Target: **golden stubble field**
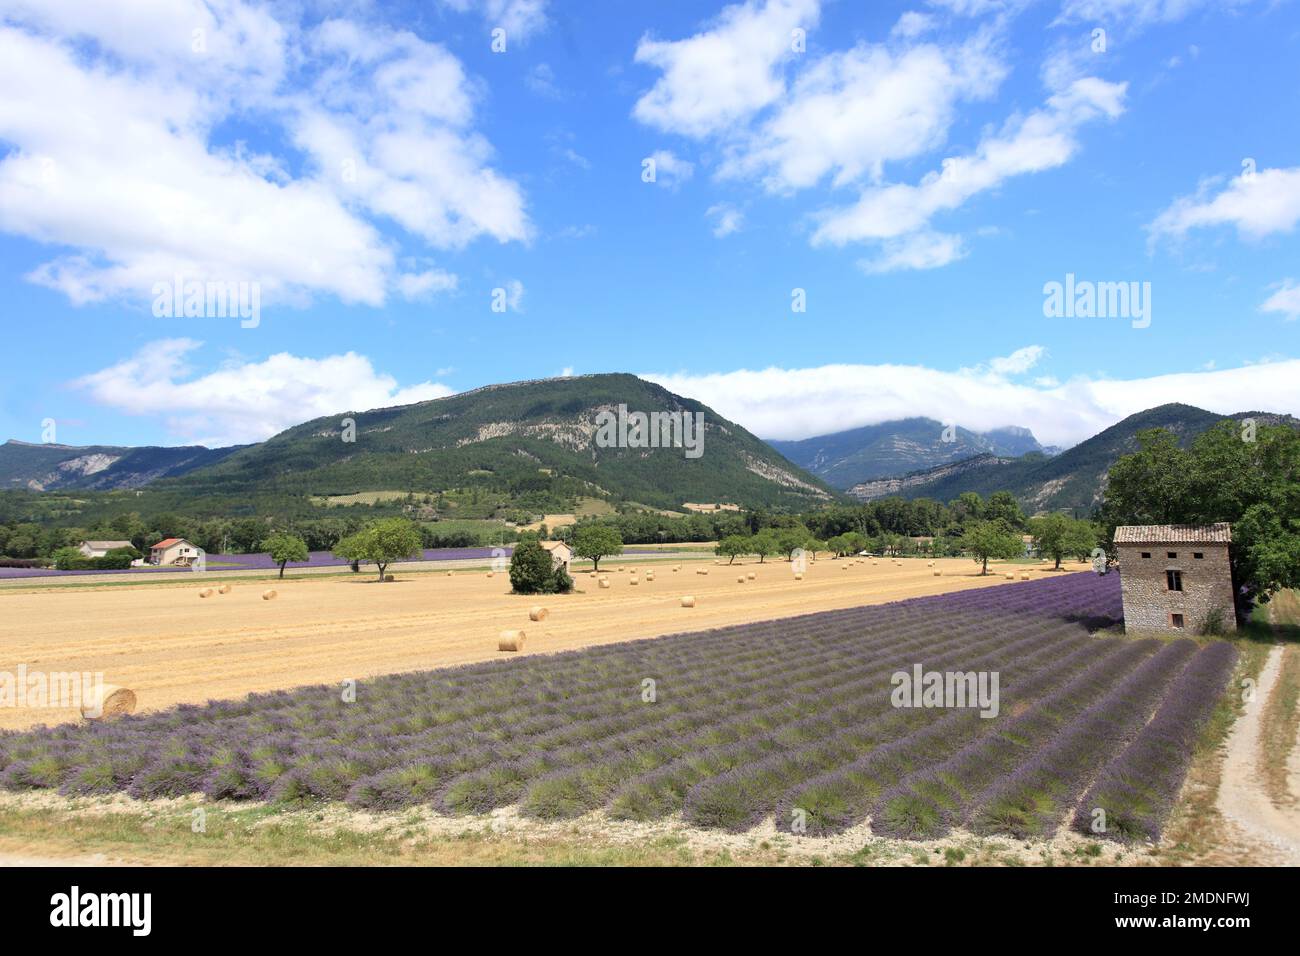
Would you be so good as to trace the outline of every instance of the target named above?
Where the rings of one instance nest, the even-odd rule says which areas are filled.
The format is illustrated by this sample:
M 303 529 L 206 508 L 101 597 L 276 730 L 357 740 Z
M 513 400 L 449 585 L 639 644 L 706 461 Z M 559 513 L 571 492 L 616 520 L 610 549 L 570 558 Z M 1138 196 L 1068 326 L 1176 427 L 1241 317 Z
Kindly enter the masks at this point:
M 142 584 L 81 588 L 33 587 L 0 591 L 0 671 L 101 672 L 106 682 L 135 690 L 141 711 L 265 691 L 521 655 L 497 651 L 498 632 L 512 627 L 527 632 L 526 654 L 535 654 L 973 588 L 1006 585 L 1005 571 L 1042 577 L 1048 565 L 1006 565 L 981 578 L 976 563 L 966 559 L 937 560 L 938 578 L 924 560 L 846 562 L 825 559 L 811 564 L 800 582 L 784 560 L 718 566 L 709 561 L 663 562 L 607 561 L 610 588 L 602 590 L 586 571 L 575 571 L 576 593 L 542 598 L 511 595 L 507 574 L 478 571 L 398 573 L 396 582 L 378 583 L 373 574 L 320 576 L 282 581 L 231 581 L 231 593 L 199 598 L 200 584 Z M 79 719 L 74 709 L 0 708 L 0 728 L 14 728 Z M 529 622 L 529 607 L 541 603 L 551 612 L 542 623 Z M 681 595 L 695 595 L 695 608 L 680 607 Z M 261 599 L 267 587 L 279 592 L 275 601 Z M 736 578 L 751 571 L 757 579 L 740 585 Z M 655 569 L 655 581 L 645 579 L 645 568 Z M 640 584 L 629 584 L 635 569 Z

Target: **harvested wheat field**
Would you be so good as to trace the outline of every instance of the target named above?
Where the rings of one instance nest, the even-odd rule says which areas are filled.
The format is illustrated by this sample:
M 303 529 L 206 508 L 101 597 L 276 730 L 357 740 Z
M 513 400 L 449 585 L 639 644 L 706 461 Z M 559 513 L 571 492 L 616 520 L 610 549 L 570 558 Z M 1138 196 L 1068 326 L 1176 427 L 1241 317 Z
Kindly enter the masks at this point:
M 822 560 L 809 565 L 801 581 L 783 560 L 716 568 L 711 562 L 655 563 L 655 579 L 628 584 L 637 564 L 624 560 L 606 562 L 610 588 L 602 589 L 584 572 L 576 573 L 576 593 L 543 598 L 548 614 L 540 623 L 528 620 L 537 597 L 512 595 L 507 575 L 411 573 L 381 584 L 371 575 L 333 575 L 275 582 L 276 600 L 263 600 L 266 583 L 236 581 L 230 591 L 200 599 L 200 585 L 169 584 L 67 588 L 44 586 L 6 590 L 0 598 L 0 671 L 100 672 L 106 682 L 135 691 L 139 713 L 177 704 L 472 662 L 504 656 L 497 648 L 502 630 L 519 629 L 527 633 L 526 649 L 509 655 L 518 657 L 641 638 L 982 587 L 1011 586 L 999 569 L 982 578 L 970 559 L 937 560 L 940 576 L 923 560 L 878 563 Z M 79 719 L 76 709 L 0 708 L 0 728 L 20 728 Z M 1018 565 L 1037 578 L 1051 574 L 1043 566 Z M 736 577 L 751 571 L 756 578 L 738 585 Z M 682 607 L 683 595 L 694 595 L 695 607 Z

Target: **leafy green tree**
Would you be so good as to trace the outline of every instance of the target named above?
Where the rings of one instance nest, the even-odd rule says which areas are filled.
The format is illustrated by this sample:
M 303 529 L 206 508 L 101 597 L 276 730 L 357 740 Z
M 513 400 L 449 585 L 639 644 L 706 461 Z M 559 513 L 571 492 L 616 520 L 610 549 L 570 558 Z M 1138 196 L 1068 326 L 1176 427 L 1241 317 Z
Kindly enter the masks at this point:
M 1058 512 L 1029 520 L 1029 529 L 1034 538 L 1034 543 L 1040 554 L 1054 560 L 1056 569 L 1060 568 L 1061 560 L 1067 556 L 1088 556 L 1097 543 L 1097 533 L 1091 523 Z
M 598 571 L 599 560 L 604 557 L 621 554 L 623 550 L 623 539 L 618 530 L 602 523 L 592 522 L 580 524 L 573 534 L 573 551 L 575 555 L 592 560 L 593 570 Z
M 1008 559 L 1018 557 L 1023 553 L 1023 544 L 1019 535 L 1009 530 L 1005 524 L 999 521 L 978 521 L 968 524 L 966 532 L 961 539 L 963 549 L 971 554 L 976 562 L 982 565 L 981 575 L 987 575 L 988 560 L 997 558 Z
M 751 553 L 751 536 L 736 534 L 727 536 L 720 540 L 715 548 L 715 554 L 729 558 L 728 565 L 733 564 L 736 557 Z
M 1292 558 L 1300 553 L 1300 433 L 1288 426 L 1259 425 L 1256 429 L 1227 420 L 1201 434 L 1186 450 L 1180 447 L 1175 436 L 1163 428 L 1138 433 L 1139 451 L 1120 458 L 1110 470 L 1101 514 L 1107 542 L 1118 525 L 1232 523 L 1231 561 L 1234 585 L 1241 603 L 1264 602 L 1279 589 L 1300 587 L 1300 563 Z
M 377 564 L 380 582 L 384 581 L 387 566 L 394 561 L 409 557 L 421 549 L 421 537 L 419 531 L 413 523 L 403 518 L 390 518 L 377 521 L 337 543 L 333 551 L 335 555 L 351 562 L 370 561 Z
M 542 546 L 538 537 L 532 534 L 523 536 L 513 551 L 509 568 L 509 573 L 513 592 L 521 594 L 542 594 L 563 593 L 572 590 L 573 582 L 562 566 L 556 567 L 551 553 Z
M 766 557 L 780 553 L 780 550 L 776 536 L 770 529 L 765 529 L 752 536 L 750 540 L 750 553 L 758 555 L 762 564 Z
M 77 547 L 60 547 L 52 553 L 51 557 L 55 568 L 59 570 L 72 570 L 84 564 L 84 556 Z
M 788 560 L 792 560 L 795 550 L 808 549 L 812 536 L 806 527 L 800 526 L 782 529 L 776 533 L 776 545 L 779 553 L 784 555 Z
M 301 538 L 295 535 L 286 533 L 276 533 L 265 539 L 261 545 L 262 550 L 268 552 L 272 560 L 279 565 L 279 577 L 283 578 L 286 564 L 290 562 L 306 562 L 310 560 L 309 550 L 306 542 Z

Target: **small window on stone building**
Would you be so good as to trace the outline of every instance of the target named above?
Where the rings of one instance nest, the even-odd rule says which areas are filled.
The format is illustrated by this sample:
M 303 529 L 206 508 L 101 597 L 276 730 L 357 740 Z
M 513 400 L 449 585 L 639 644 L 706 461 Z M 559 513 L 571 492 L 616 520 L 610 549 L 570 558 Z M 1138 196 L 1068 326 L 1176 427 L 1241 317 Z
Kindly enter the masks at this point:
M 1193 555 L 1194 559 L 1199 560 L 1203 559 L 1204 555 L 1202 552 L 1194 552 Z
M 1180 629 L 1184 627 L 1184 615 L 1175 613 L 1170 615 L 1170 623 L 1172 627 Z
M 1140 556 L 1144 559 L 1151 559 L 1151 552 L 1142 552 Z
M 1167 552 L 1167 559 L 1177 559 L 1177 552 L 1171 552 Z
M 1176 570 L 1167 570 L 1166 573 L 1168 590 L 1182 592 L 1182 583 L 1181 572 Z

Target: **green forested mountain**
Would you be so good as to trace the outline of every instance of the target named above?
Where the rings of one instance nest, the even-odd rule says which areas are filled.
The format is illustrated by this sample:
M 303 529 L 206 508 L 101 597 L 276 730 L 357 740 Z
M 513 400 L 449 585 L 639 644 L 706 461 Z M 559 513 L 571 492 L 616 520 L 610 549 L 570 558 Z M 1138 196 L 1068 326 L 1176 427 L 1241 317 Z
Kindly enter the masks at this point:
M 859 483 L 847 492 L 862 501 L 893 495 L 951 500 L 966 490 L 986 495 L 999 490 L 1010 490 L 1029 512 L 1075 508 L 1088 513 L 1099 503 L 1109 468 L 1119 456 L 1137 450 L 1136 433 L 1149 428 L 1164 428 L 1176 434 L 1183 445 L 1225 417 L 1240 421 L 1251 417 L 1259 424 L 1300 423 L 1288 416 L 1262 412 L 1245 412 L 1224 416 L 1188 405 L 1171 403 L 1137 413 L 1053 458 L 1033 453 L 1015 458 L 985 454 L 897 478 Z
M 344 495 L 380 489 L 435 493 L 469 485 L 522 498 L 532 495 L 589 495 L 671 509 L 687 502 L 726 502 L 747 506 L 804 509 L 835 497 L 823 482 L 791 464 L 750 433 L 705 406 L 629 374 L 602 374 L 495 385 L 418 404 L 341 414 L 304 423 L 259 444 L 243 447 L 214 465 L 150 485 L 149 496 L 215 502 L 263 496 Z M 704 437 L 700 457 L 688 458 L 682 448 L 600 447 L 595 439 L 598 413 L 621 405 L 631 412 L 703 413 Z M 348 442 L 347 418 L 355 422 L 354 440 Z

